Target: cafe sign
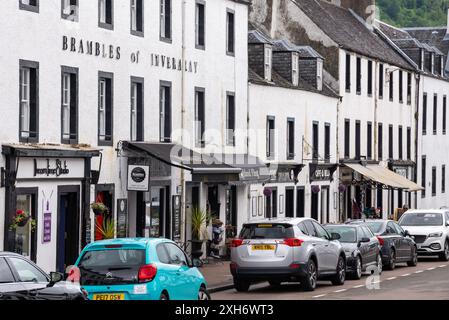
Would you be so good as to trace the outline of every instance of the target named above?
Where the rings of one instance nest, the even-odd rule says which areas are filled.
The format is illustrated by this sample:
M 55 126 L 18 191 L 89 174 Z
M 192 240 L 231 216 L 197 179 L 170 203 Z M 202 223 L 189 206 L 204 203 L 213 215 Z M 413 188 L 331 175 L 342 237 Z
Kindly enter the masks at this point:
M 136 191 L 149 192 L 150 178 L 150 167 L 143 165 L 128 165 L 128 191 Z

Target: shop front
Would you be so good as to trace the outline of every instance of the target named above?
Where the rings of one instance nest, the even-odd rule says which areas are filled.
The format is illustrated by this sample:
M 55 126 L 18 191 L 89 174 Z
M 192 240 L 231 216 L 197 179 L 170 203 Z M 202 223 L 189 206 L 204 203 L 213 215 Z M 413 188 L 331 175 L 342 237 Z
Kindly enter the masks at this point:
M 2 185 L 5 189 L 4 250 L 18 253 L 27 257 L 36 262 L 48 271 L 64 271 L 66 267 L 74 263 L 82 248 L 89 242 L 90 218 L 90 187 L 92 183 L 96 183 L 94 176 L 98 178 L 98 172 L 91 172 L 91 159 L 100 155 L 100 151 L 88 148 L 75 148 L 60 146 L 36 145 L 2 145 L 2 153 L 5 158 L 5 168 L 2 168 Z
M 397 211 L 404 205 L 407 200 L 410 205 L 412 193 L 424 189 L 409 179 L 412 170 L 412 166 L 404 165 L 396 166 L 396 170 L 390 170 L 395 168 L 390 166 L 391 169 L 381 166 L 376 162 L 350 162 L 342 164 L 340 171 L 340 184 L 339 189 L 344 190 L 340 199 L 340 211 L 343 219 L 357 219 L 363 216 L 386 218 L 397 218 Z M 407 196 L 405 201 L 403 196 L 404 192 Z
M 334 220 L 331 216 L 331 211 L 337 208 L 333 205 L 336 196 L 335 193 L 331 196 L 331 184 L 333 181 L 334 174 L 338 167 L 338 164 L 327 164 L 309 163 L 309 179 L 311 187 L 311 217 L 323 224 L 331 222 Z M 334 201 L 331 202 L 332 198 Z

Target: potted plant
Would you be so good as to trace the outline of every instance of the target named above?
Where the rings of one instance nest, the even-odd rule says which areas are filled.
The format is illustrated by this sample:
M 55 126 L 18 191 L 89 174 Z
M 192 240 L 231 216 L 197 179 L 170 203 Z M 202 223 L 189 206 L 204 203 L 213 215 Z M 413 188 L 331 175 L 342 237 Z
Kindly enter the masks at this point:
M 204 235 L 203 228 L 204 226 L 208 220 L 208 215 L 206 211 L 197 207 L 194 207 L 192 211 L 192 252 L 198 252 L 202 251 L 202 250 L 203 239 L 201 239 L 202 235 L 204 239 Z
M 101 234 L 103 239 L 114 239 L 115 235 L 115 220 L 113 219 L 105 219 L 102 224 L 96 222 L 96 228 Z
M 23 210 L 16 210 L 16 213 L 13 218 L 9 229 L 12 231 L 16 230 L 19 227 L 25 227 L 28 222 L 29 222 L 31 227 L 31 231 L 34 232 L 36 229 L 36 222 L 30 215 L 30 214 Z
M 95 215 L 109 214 L 109 210 L 106 205 L 101 202 L 96 202 L 91 204 L 91 208 L 93 211 Z

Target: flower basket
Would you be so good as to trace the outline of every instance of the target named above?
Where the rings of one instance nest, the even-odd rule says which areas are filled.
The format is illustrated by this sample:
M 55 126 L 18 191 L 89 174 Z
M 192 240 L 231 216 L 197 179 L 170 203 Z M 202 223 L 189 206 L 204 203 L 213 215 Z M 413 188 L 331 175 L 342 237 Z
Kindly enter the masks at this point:
M 15 215 L 10 225 L 10 230 L 14 232 L 17 228 L 21 228 L 25 227 L 29 222 L 30 224 L 32 233 L 33 232 L 34 232 L 36 228 L 36 222 L 26 211 L 22 210 L 17 210 Z
M 321 189 L 320 186 L 316 185 L 312 185 L 311 187 L 311 191 L 315 194 L 319 193 Z
M 109 209 L 104 204 L 100 202 L 96 202 L 91 204 L 91 208 L 95 215 L 104 215 L 109 213 Z

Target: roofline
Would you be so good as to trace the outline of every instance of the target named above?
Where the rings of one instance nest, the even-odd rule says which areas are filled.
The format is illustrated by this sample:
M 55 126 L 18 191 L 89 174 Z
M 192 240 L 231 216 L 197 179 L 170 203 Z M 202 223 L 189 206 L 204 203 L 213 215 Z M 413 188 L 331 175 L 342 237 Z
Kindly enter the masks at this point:
M 385 34 L 377 27 L 373 25 L 373 30 L 380 35 L 380 37 L 384 40 L 396 51 L 409 63 L 416 69 L 413 71 L 419 70 L 419 66 L 407 55 Z

